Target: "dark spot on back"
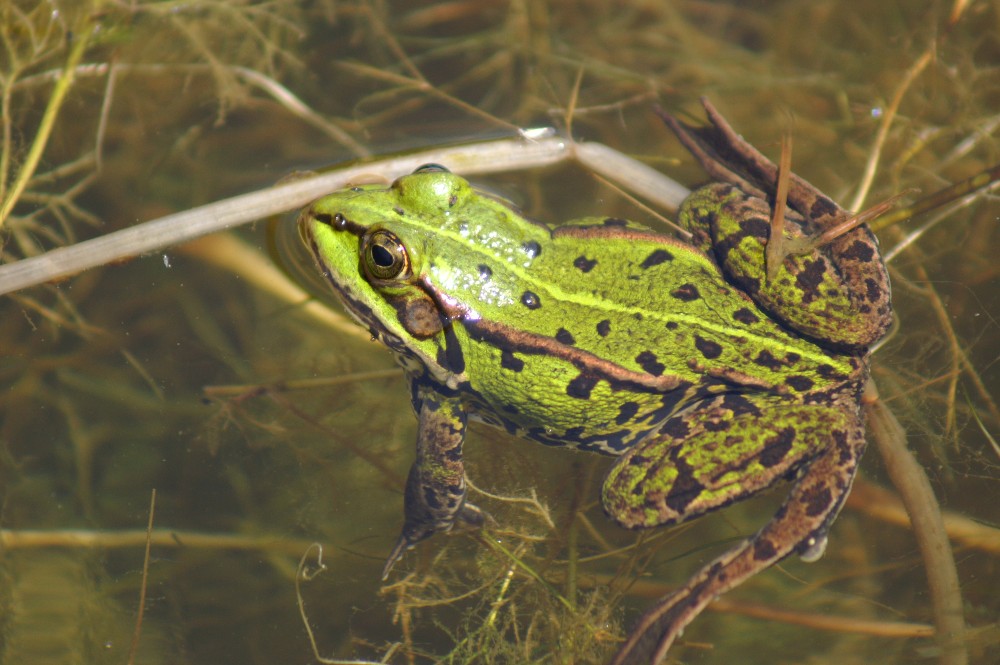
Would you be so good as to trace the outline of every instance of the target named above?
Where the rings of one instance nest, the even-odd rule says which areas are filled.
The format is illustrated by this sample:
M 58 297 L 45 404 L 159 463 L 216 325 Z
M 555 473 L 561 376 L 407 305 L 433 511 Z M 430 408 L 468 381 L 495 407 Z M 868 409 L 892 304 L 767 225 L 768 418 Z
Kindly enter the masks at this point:
M 831 365 L 827 364 L 823 364 L 816 368 L 817 373 L 823 378 L 831 380 L 844 380 L 846 377 L 840 373 Z
M 619 227 L 623 227 L 628 225 L 628 221 L 618 218 L 607 218 L 602 222 L 606 226 Z
M 814 385 L 814 381 L 808 377 L 800 375 L 792 375 L 785 378 L 785 383 L 798 392 L 805 392 L 811 389 Z
M 571 346 L 575 344 L 575 338 L 569 331 L 564 328 L 559 328 L 555 336 L 556 340 L 565 345 Z
M 532 310 L 537 309 L 541 306 L 540 300 L 536 294 L 530 291 L 525 291 L 522 295 L 520 300 L 523 305 Z
M 659 362 L 656 355 L 652 352 L 647 350 L 640 353 L 636 356 L 635 360 L 643 370 L 652 375 L 657 376 L 662 375 L 665 369 L 665 365 Z
M 582 255 L 576 258 L 573 262 L 574 267 L 585 273 L 590 272 L 597 264 L 597 259 L 589 259 Z
M 759 352 L 753 362 L 761 366 L 772 370 L 773 371 L 778 371 L 782 369 L 783 365 L 770 351 L 765 349 Z
M 542 249 L 538 242 L 531 240 L 532 241 L 527 241 L 522 245 L 523 249 L 529 258 L 535 258 L 540 255 Z
M 567 383 L 566 392 L 568 396 L 580 399 L 589 399 L 592 391 L 598 381 L 596 377 L 582 373 Z
M 484 280 L 489 280 L 492 276 L 492 271 L 490 267 L 484 264 L 481 264 L 477 267 L 480 278 Z
M 690 302 L 700 298 L 700 294 L 697 287 L 691 283 L 686 283 L 671 292 L 671 296 L 684 302 Z
M 596 327 L 598 334 L 602 337 L 606 337 L 610 332 L 611 328 L 611 324 L 609 319 L 604 319 L 598 323 Z
M 723 348 L 720 344 L 712 340 L 706 339 L 696 334 L 694 338 L 695 346 L 702 355 L 709 360 L 717 358 L 722 354 Z
M 748 308 L 744 307 L 734 311 L 733 316 L 734 320 L 744 325 L 752 325 L 758 323 L 760 319 L 755 313 Z
M 501 367 L 514 372 L 522 372 L 524 365 L 524 361 L 514 355 L 514 353 L 509 350 L 504 349 L 501 353 Z
M 737 394 L 731 393 L 724 396 L 721 405 L 724 408 L 732 411 L 734 416 L 745 415 L 743 414 L 760 415 L 760 409 L 744 396 Z
M 650 253 L 646 258 L 641 265 L 642 269 L 647 269 L 674 259 L 673 255 L 665 249 L 657 249 Z

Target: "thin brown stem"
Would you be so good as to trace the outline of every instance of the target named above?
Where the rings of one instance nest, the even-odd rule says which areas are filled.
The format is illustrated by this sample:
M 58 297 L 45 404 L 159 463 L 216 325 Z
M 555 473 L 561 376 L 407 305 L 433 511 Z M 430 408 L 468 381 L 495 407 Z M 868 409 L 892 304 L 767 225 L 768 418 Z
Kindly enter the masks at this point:
M 781 265 L 788 253 L 785 249 L 784 242 L 785 215 L 791 172 L 792 139 L 789 134 L 784 134 L 782 138 L 774 207 L 771 220 L 771 228 L 770 237 L 765 249 L 767 278 L 771 281 L 775 278 Z
M 861 208 L 873 183 L 882 149 L 888 137 L 889 132 L 903 98 L 913 83 L 933 59 L 935 48 L 932 44 L 905 73 L 890 102 L 883 114 L 876 136 L 857 194 L 849 207 L 850 211 Z
M 127 660 L 128 665 L 133 665 L 138 648 L 143 620 L 147 587 L 151 544 L 155 510 L 156 491 L 153 487 L 151 494 L 144 557 L 138 610 Z
M 939 507 L 924 469 L 907 449 L 905 432 L 889 408 L 877 396 L 873 383 L 869 382 L 866 406 L 869 430 L 885 463 L 886 469 L 906 508 L 923 558 L 931 597 L 937 641 L 941 650 L 939 660 L 940 665 L 965 665 L 968 661 L 965 643 L 965 625 L 962 599 L 956 566 Z

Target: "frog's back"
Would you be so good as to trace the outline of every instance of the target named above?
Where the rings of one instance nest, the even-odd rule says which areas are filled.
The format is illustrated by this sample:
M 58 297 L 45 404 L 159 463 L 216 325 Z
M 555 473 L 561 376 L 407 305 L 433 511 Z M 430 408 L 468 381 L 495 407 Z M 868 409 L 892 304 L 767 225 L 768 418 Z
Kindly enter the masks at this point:
M 727 285 L 714 263 L 699 251 L 670 238 L 617 219 L 576 222 L 553 230 L 550 242 L 539 244 L 530 263 L 507 275 L 502 264 L 495 265 L 489 277 L 504 289 L 517 288 L 500 311 L 485 305 L 462 327 L 469 338 L 463 346 L 477 372 L 471 373 L 469 387 L 484 419 L 543 442 L 619 452 L 686 405 L 714 392 L 807 392 L 826 382 L 841 380 L 850 372 L 850 361 L 785 331 L 740 292 Z
M 737 370 L 754 386 L 775 386 L 797 371 L 814 372 L 838 357 L 785 329 L 760 310 L 745 294 L 727 284 L 715 265 L 702 252 L 669 237 L 618 219 L 588 220 L 555 228 L 551 243 L 539 251 L 525 274 L 515 279 L 524 289 L 512 299 L 521 301 L 497 317 L 522 330 L 563 341 L 576 348 L 615 362 L 630 370 L 657 375 L 667 373 L 692 382 L 707 374 L 716 376 Z

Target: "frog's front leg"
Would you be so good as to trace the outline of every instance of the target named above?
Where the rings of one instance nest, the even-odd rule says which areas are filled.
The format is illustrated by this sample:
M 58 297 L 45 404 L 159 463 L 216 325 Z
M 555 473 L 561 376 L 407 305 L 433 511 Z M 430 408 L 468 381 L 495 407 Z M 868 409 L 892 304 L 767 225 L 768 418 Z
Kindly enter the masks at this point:
M 483 523 L 483 514 L 478 508 L 466 502 L 466 483 L 462 453 L 468 414 L 458 397 L 446 395 L 430 387 L 415 382 L 413 389 L 413 403 L 419 419 L 415 460 L 408 474 L 405 492 L 404 507 L 405 517 L 402 532 L 384 567 L 383 580 L 387 577 L 394 564 L 414 545 L 436 533 L 450 530 L 458 521 L 477 527 Z
M 686 584 L 654 605 L 640 620 L 612 662 L 616 665 L 658 664 L 681 631 L 715 598 L 794 552 L 811 561 L 821 555 L 828 530 L 850 488 L 865 442 L 857 408 L 850 405 L 850 391 L 830 407 L 798 403 L 779 397 L 721 396 L 667 421 L 658 434 L 631 449 L 614 465 L 604 485 L 603 500 L 607 513 L 625 527 L 640 528 L 684 521 L 752 494 L 798 471 L 789 497 L 767 525 L 750 538 L 700 569 Z

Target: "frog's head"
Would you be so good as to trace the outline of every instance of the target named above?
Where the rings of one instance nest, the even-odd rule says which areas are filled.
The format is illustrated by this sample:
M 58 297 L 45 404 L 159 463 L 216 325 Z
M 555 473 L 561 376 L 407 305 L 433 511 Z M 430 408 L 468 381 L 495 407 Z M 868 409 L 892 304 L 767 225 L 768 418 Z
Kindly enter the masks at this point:
M 445 345 L 439 337 L 451 321 L 466 314 L 460 304 L 446 296 L 427 278 L 429 255 L 439 254 L 443 236 L 448 236 L 455 214 L 474 193 L 467 181 L 439 166 L 426 165 L 390 184 L 357 186 L 324 197 L 303 211 L 299 219 L 300 234 L 339 297 L 353 316 L 393 350 L 410 357 L 415 355 L 424 366 L 447 372 L 440 365 L 438 353 Z

